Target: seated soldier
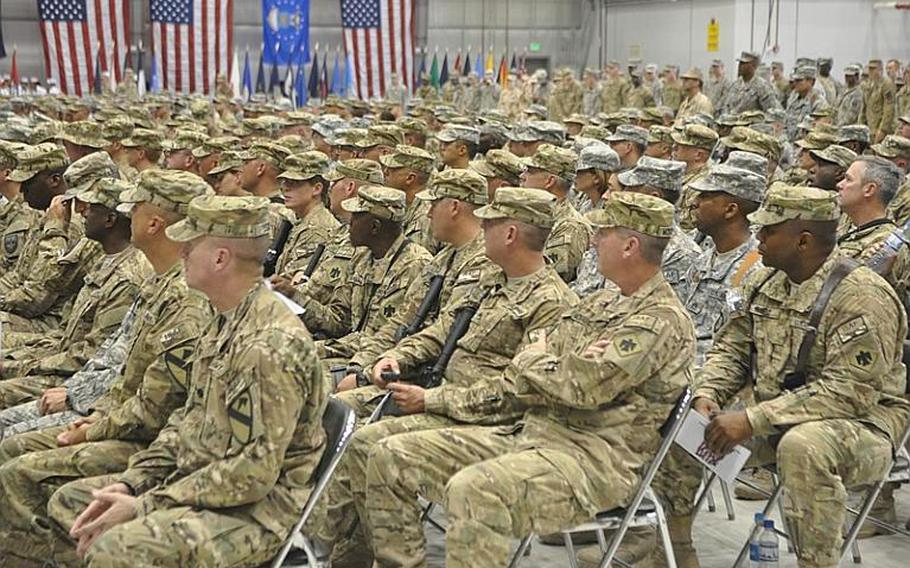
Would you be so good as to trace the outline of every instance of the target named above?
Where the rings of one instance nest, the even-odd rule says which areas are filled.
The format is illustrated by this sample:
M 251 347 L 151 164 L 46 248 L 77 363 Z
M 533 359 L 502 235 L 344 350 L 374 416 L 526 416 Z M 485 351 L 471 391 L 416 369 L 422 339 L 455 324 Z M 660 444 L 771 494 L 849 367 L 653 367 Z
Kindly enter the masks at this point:
M 705 437 L 708 447 L 719 455 L 729 452 L 736 445 L 752 440 L 754 461 L 775 461 L 785 493 L 784 513 L 801 568 L 833 568 L 839 564 L 847 488 L 871 484 L 881 479 L 889 467 L 894 446 L 910 415 L 910 405 L 904 396 L 906 375 L 901 359 L 908 324 L 901 303 L 887 282 L 865 267 L 852 268 L 836 250 L 836 234 L 839 211 L 834 194 L 822 190 L 778 184 L 771 187 L 761 208 L 748 218 L 761 227 L 758 236 L 764 267 L 746 280 L 739 307 L 716 336 L 698 380 L 693 408 L 711 419 Z M 720 413 L 720 408 L 751 379 L 757 401 L 742 411 Z M 823 286 L 834 273 L 846 274 L 830 295 L 818 323 L 808 321 Z M 814 338 L 805 331 L 811 326 L 818 330 Z
M 405 145 L 398 145 L 392 152 L 378 157 L 383 169 L 385 185 L 405 191 L 408 206 L 403 224 L 403 231 L 406 237 L 419 244 L 434 255 L 440 251 L 439 243 L 432 238 L 428 214 L 429 206 L 426 202 L 415 197 L 419 193 L 425 190 L 432 174 L 436 173 L 436 159 L 423 149 Z
M 477 421 L 488 423 L 513 423 L 518 416 L 508 410 L 496 415 L 458 414 L 457 418 L 450 417 L 461 402 L 452 392 L 490 376 L 499 375 L 520 347 L 534 340 L 539 334 L 559 321 L 564 309 L 576 304 L 576 297 L 544 259 L 543 251 L 549 231 L 553 224 L 554 196 L 543 191 L 523 188 L 500 188 L 491 204 L 474 212 L 483 222 L 485 254 L 500 268 L 484 275 L 479 284 L 456 305 L 450 304 L 432 325 L 402 340 L 372 365 L 374 384 L 393 390 L 396 405 L 413 416 L 389 417 L 357 430 L 331 487 L 329 520 L 324 527 L 328 534 L 320 535 L 328 543 L 351 534 L 354 540 L 336 547 L 334 558 L 341 559 L 365 552 L 353 531 L 363 516 L 354 513 L 364 502 L 366 464 L 369 453 L 377 441 L 396 433 L 431 429 Z M 455 349 L 441 373 L 445 380 L 441 386 L 385 382 L 383 372 L 399 372 L 404 380 L 419 381 L 424 369 L 437 363 L 444 345 Z M 464 318 L 464 309 L 476 309 L 460 339 L 452 336 L 455 320 Z
M 83 555 L 86 566 L 107 567 L 144 565 L 193 566 L 256 566 L 270 559 L 279 549 L 301 511 L 312 487 L 312 476 L 326 443 L 321 421 L 328 393 L 312 340 L 303 325 L 263 282 L 261 260 L 269 244 L 268 201 L 261 197 L 202 196 L 192 201 L 185 220 L 168 228 L 168 238 L 184 243 L 181 255 L 186 265 L 186 284 L 205 293 L 219 314 L 198 342 L 188 379 L 191 395 L 148 449 L 134 455 L 123 473 L 71 482 L 52 495 L 45 538 L 52 538 L 57 562 L 70 564 Z
M 17 156 L 28 145 L 22 144 L 16 144 L 0 140 L 0 236 L 3 246 L 0 252 L 0 271 L 4 274 L 11 270 L 18 259 L 29 232 L 35 229 L 38 223 L 39 213 L 25 204 L 21 194 L 20 183 L 9 179 L 10 174 L 15 170 L 18 160 Z
M 674 229 L 674 207 L 660 199 L 646 195 L 619 193 L 605 199 L 604 207 L 586 216 L 598 229 L 594 237 L 601 270 L 620 291 L 604 290 L 589 296 L 563 316 L 556 328 L 519 352 L 504 373 L 464 387 L 458 399 L 475 412 L 501 412 L 503 408 L 524 409 L 523 427 L 461 427 L 395 435 L 379 441 L 368 459 L 364 507 L 372 548 L 379 566 L 416 566 L 426 564 L 426 553 L 417 494 L 445 505 L 449 522 L 446 543 L 446 567 L 506 566 L 513 540 L 533 532 L 547 533 L 570 527 L 603 510 L 627 504 L 643 470 L 659 444 L 658 430 L 689 379 L 695 344 L 693 324 L 660 270 L 661 255 Z

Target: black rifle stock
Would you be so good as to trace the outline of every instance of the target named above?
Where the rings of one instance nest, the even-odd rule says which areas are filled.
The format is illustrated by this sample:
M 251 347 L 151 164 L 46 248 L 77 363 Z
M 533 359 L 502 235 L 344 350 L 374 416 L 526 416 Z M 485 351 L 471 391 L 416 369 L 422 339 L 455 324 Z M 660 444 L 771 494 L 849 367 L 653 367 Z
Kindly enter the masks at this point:
M 263 276 L 268 277 L 273 276 L 276 270 L 277 262 L 285 247 L 294 224 L 287 220 L 282 220 L 275 238 L 265 255 L 263 261 Z
M 436 275 L 431 279 L 428 290 L 417 310 L 412 322 L 405 326 L 401 326 L 396 330 L 395 337 L 395 343 L 399 342 L 403 338 L 414 334 L 421 330 L 429 315 L 438 305 L 441 293 L 443 287 L 444 275 Z

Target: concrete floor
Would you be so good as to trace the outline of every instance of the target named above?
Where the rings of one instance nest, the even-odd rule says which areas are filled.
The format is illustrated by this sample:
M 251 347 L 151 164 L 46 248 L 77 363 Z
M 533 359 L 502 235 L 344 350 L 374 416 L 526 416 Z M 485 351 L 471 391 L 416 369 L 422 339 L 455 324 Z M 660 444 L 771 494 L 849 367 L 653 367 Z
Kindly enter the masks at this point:
M 764 502 L 733 500 L 736 520 L 728 521 L 719 489 L 716 493 L 718 511 L 712 513 L 704 509 L 697 518 L 694 532 L 701 568 L 731 568 L 741 545 L 747 536 L 754 513 L 762 509 Z M 860 545 L 863 556 L 862 566 L 870 568 L 906 568 L 910 563 L 910 538 L 898 534 L 862 540 Z M 535 540 L 530 555 L 522 561 L 521 566 L 527 568 L 562 568 L 569 565 L 564 548 L 544 545 Z M 428 527 L 427 532 L 431 568 L 442 568 L 444 564 L 444 538 L 438 530 Z M 895 495 L 898 518 L 903 524 L 910 516 L 910 486 L 903 486 Z M 780 568 L 797 568 L 796 555 L 786 553 L 785 545 L 782 541 Z M 857 566 L 848 557 L 841 562 L 842 567 Z M 435 515 L 438 520 L 443 521 L 442 515 Z M 775 525 L 779 524 L 779 520 L 775 514 Z

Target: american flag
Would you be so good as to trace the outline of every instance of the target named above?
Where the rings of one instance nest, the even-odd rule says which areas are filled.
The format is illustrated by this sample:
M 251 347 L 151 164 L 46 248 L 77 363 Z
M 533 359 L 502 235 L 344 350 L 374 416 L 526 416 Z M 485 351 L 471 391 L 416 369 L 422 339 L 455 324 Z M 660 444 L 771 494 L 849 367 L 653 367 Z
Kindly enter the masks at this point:
M 163 89 L 171 91 L 211 93 L 214 89 L 218 73 L 229 79 L 233 46 L 233 0 L 150 0 L 150 14 L 155 62 L 162 78 Z
M 414 23 L 413 0 L 341 0 L 342 22 L 346 52 L 351 55 L 349 61 L 353 60 L 353 75 L 358 98 L 365 99 L 383 96 L 392 72 L 396 72 L 410 89 L 413 77 L 415 28 Z
M 90 94 L 93 82 L 96 58 L 100 63 L 101 71 L 113 72 L 118 82 L 122 79 L 122 66 L 128 49 L 129 9 L 129 0 L 38 0 L 40 27 L 45 57 L 46 75 L 54 78 L 63 93 L 80 96 Z

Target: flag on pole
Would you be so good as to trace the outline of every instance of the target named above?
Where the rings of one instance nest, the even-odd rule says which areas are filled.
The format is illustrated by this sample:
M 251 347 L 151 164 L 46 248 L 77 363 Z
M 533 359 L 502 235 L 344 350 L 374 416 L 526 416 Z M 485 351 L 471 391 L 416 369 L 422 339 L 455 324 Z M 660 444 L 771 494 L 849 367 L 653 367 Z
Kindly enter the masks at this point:
M 268 94 L 271 96 L 276 96 L 276 88 L 280 92 L 282 88 L 279 73 L 278 65 L 273 63 L 270 67 L 270 72 L 268 90 Z
M 2 32 L 2 15 L 0 15 L 0 58 L 5 58 L 6 56 L 5 46 L 4 44 Z M 0 12 L 2 12 L 2 5 L 0 5 Z
M 10 75 L 11 89 L 14 86 L 18 95 L 21 91 L 21 80 L 20 75 L 18 70 L 17 57 L 17 48 L 18 47 L 14 46 L 13 50 Z
M 438 53 L 434 52 L 430 72 L 430 85 L 438 90 L 439 86 L 439 72 Z
M 471 58 L 470 54 L 471 48 L 469 45 L 464 62 L 462 73 L 462 77 L 467 77 L 470 73 L 470 66 Z
M 327 49 L 324 55 L 322 65 L 319 88 L 322 100 L 324 100 L 328 97 L 329 89 L 329 84 L 327 61 Z
M 388 76 L 396 71 L 406 84 L 413 91 L 415 27 L 413 0 L 341 0 L 342 23 L 346 53 L 353 54 L 354 66 L 354 79 L 358 96 L 363 100 L 383 96 Z
M 453 67 L 453 71 L 456 73 L 460 72 L 462 67 L 461 66 L 461 61 L 462 55 L 460 47 L 457 51 L 456 58 Z
M 308 103 L 307 83 L 304 70 L 304 64 L 302 61 L 297 67 L 297 73 L 296 73 L 294 89 L 295 95 L 295 108 L 300 108 Z
M 109 81 L 109 87 L 112 93 L 115 93 L 117 89 L 117 82 L 116 73 L 108 67 Z M 116 43 L 112 46 L 112 50 L 109 56 L 108 61 L 114 64 L 118 59 L 118 52 Z
M 510 71 L 515 72 L 519 71 L 518 70 L 516 58 L 516 54 L 513 50 L 510 66 Z
M 230 77 L 230 83 L 233 98 L 241 98 L 241 77 L 239 65 L 239 58 L 236 48 L 233 51 L 232 63 Z
M 92 92 L 95 63 L 93 50 L 99 45 L 126 46 L 129 32 L 129 0 L 38 0 L 38 11 L 46 75 L 55 79 L 62 93 L 79 96 Z M 114 70 L 119 81 L 122 50 L 113 57 Z M 101 50 L 101 67 L 107 68 L 107 53 Z
M 319 73 L 318 50 L 318 45 L 316 45 L 314 49 L 315 53 L 312 59 L 313 61 L 308 82 L 308 92 L 309 98 L 319 98 Z
M 352 52 L 346 52 L 345 73 L 345 97 L 351 98 L 356 95 L 356 85 L 354 79 L 354 58 Z
M 344 96 L 345 92 L 344 86 L 342 82 L 341 70 L 339 60 L 339 54 L 340 48 L 336 48 L 333 72 L 332 74 L 331 91 L 334 94 L 340 96 Z
M 484 73 L 493 73 L 494 71 L 495 61 L 493 53 L 493 48 L 491 47 L 487 55 L 484 68 Z
M 484 77 L 484 69 L 483 62 L 482 53 L 478 53 L 476 57 L 475 64 L 475 68 L 474 70 L 478 77 Z
M 256 93 L 266 93 L 266 82 L 264 66 L 263 55 L 263 50 L 260 50 L 259 60 L 255 90 Z
M 245 53 L 245 57 L 242 81 L 241 94 L 244 99 L 249 100 L 253 92 L 252 75 L 249 53 L 249 47 L 247 46 Z
M 149 0 L 151 32 L 153 40 L 153 49 L 164 89 L 171 91 L 194 93 L 209 93 L 214 91 L 217 75 L 229 76 L 233 46 L 233 12 L 234 0 Z
M 504 53 L 500 62 L 498 73 L 498 82 L 501 86 L 505 87 L 508 82 L 508 69 L 506 65 L 506 57 Z
M 444 85 L 448 82 L 449 78 L 448 59 L 448 51 L 447 49 L 443 60 L 442 67 L 440 72 L 439 81 L 440 85 Z
M 270 65 L 286 66 L 292 64 L 306 63 L 309 59 L 309 14 L 310 0 L 262 0 L 263 41 L 265 45 L 265 62 Z
M 102 92 L 102 84 L 101 47 L 100 43 L 97 47 L 94 66 L 94 74 L 92 78 L 92 93 L 99 96 Z
M 426 61 L 426 47 L 421 52 L 421 48 L 418 48 L 418 52 L 421 56 L 420 66 L 417 75 L 415 85 L 422 86 L 423 77 L 427 74 Z
M 149 82 L 149 91 L 152 93 L 160 93 L 162 88 L 161 83 L 161 78 L 155 53 L 153 48 L 152 52 Z

